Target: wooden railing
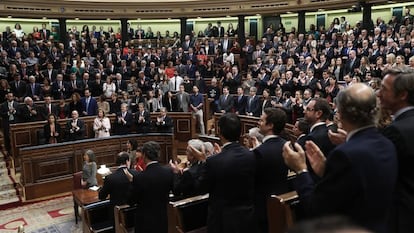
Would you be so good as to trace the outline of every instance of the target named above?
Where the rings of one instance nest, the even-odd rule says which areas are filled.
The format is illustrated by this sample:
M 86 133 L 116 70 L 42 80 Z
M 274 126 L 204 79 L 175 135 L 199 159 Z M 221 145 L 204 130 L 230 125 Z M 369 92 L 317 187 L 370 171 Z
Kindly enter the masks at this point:
M 174 141 L 174 134 L 168 133 L 156 134 L 158 133 L 151 133 L 147 134 L 132 134 L 121 136 L 115 136 L 104 138 L 94 139 L 88 139 L 77 141 L 26 147 L 19 149 L 21 169 L 21 176 L 20 180 L 24 190 L 26 200 L 72 191 L 72 175 L 76 172 L 81 171 L 83 166 L 83 154 L 87 149 L 91 149 L 95 152 L 97 166 L 104 164 L 109 167 L 115 165 L 116 157 L 119 152 L 122 151 L 126 141 L 130 139 L 136 139 L 140 145 L 148 141 L 155 141 L 159 143 L 161 147 L 161 154 L 160 161 L 165 163 L 174 157 L 175 146 Z
M 39 135 L 41 135 L 43 131 L 43 127 L 46 122 L 44 121 L 13 124 L 10 127 L 11 149 L 12 154 L 16 161 L 16 166 L 19 167 L 19 149 L 26 147 L 39 145 Z M 188 140 L 196 137 L 195 121 L 190 113 L 176 112 L 171 112 L 167 114 L 173 119 L 174 125 L 174 131 L 176 148 L 179 150 L 185 150 Z M 94 137 L 93 126 L 93 122 L 96 116 L 80 117 L 85 123 L 85 139 Z M 67 119 L 61 119 L 57 121 L 61 125 L 62 133 L 61 138 L 64 138 L 64 130 L 66 126 Z M 151 120 L 155 121 L 159 113 L 151 113 Z M 113 114 L 107 115 L 113 123 L 115 120 L 115 115 Z M 135 131 L 137 130 L 134 123 L 130 133 L 140 133 Z

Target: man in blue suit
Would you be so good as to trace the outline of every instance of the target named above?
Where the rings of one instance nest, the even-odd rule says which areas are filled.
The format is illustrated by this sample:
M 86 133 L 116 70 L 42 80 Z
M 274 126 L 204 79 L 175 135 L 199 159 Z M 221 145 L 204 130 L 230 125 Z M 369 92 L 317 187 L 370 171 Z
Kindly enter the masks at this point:
M 313 217 L 331 215 L 340 215 L 348 217 L 356 223 L 374 232 L 384 233 L 388 231 L 386 224 L 389 210 L 391 206 L 397 177 L 398 166 L 395 148 L 391 141 L 384 137 L 374 126 L 374 117 L 376 110 L 376 97 L 374 91 L 368 86 L 364 84 L 355 84 L 337 94 L 337 101 L 338 110 L 343 128 L 348 134 L 346 142 L 337 146 L 326 160 L 320 149 L 311 140 L 306 143 L 306 155 L 299 144 L 294 144 L 294 150 L 289 142 L 284 145 L 283 155 L 286 163 L 298 175 L 293 183 L 308 216 Z M 307 157 L 314 171 L 321 179 L 316 185 L 307 171 L 305 157 Z
M 414 194 L 412 190 L 414 189 L 414 170 L 411 168 L 414 163 L 414 146 L 413 142 L 414 134 L 414 71 L 410 70 L 390 69 L 386 73 L 382 82 L 381 88 L 378 93 L 382 107 L 390 111 L 394 115 L 393 122 L 388 127 L 384 129 L 384 135 L 392 141 L 396 147 L 399 166 L 398 173 L 398 178 L 396 188 L 396 192 L 393 209 L 391 216 L 391 227 L 390 232 L 400 233 L 411 232 L 414 228 Z
M 246 115 L 251 116 L 259 117 L 261 113 L 260 108 L 259 98 L 256 94 L 257 92 L 257 88 L 255 87 L 251 87 L 250 90 L 249 94 L 250 94 L 247 100 L 246 107 L 245 111 Z
M 92 96 L 91 98 L 91 93 L 89 89 L 85 89 L 84 91 L 84 95 L 85 95 L 81 100 L 81 101 L 83 108 L 83 115 L 86 116 L 92 116 L 97 115 L 97 109 L 98 107 L 97 102 Z

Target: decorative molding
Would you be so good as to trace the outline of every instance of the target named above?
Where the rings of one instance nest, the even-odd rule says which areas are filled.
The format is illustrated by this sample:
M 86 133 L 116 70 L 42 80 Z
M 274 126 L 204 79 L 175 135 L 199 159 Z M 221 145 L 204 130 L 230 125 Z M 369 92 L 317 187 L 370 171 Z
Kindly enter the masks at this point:
M 319 8 L 329 9 L 348 8 L 357 3 L 357 0 L 346 1 L 336 0 L 280 0 L 276 1 L 268 0 L 249 1 L 245 0 L 234 1 L 226 0 L 221 1 L 213 0 L 209 1 L 193 0 L 162 0 L 158 1 L 154 0 L 125 0 L 121 2 L 117 2 L 114 0 L 54 0 L 52 5 L 48 0 L 4 0 L 0 2 L 0 14 L 16 17 L 32 17 L 40 12 L 42 17 L 55 18 L 65 17 L 66 18 L 78 18 L 85 19 L 128 18 L 133 19 L 137 18 L 137 12 L 139 18 L 144 19 L 191 17 L 220 17 L 254 14 L 269 15 L 282 14 L 288 11 L 295 11 L 300 10 L 315 11 Z M 383 0 L 372 0 L 377 3 Z

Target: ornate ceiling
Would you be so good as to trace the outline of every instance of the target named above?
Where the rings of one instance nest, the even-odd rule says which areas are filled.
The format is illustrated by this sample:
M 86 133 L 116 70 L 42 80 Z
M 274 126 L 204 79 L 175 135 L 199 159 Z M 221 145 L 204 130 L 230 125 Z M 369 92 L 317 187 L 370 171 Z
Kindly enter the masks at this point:
M 32 18 L 39 17 L 68 18 L 95 19 L 118 18 L 127 18 L 131 19 L 136 18 L 169 18 L 192 17 L 218 17 L 242 15 L 253 15 L 257 14 L 266 15 L 273 15 L 304 10 L 315 11 L 321 8 L 326 9 L 339 9 L 348 8 L 357 3 L 357 0 L 344 1 L 342 0 L 258 0 L 254 1 L 240 0 L 133 0 L 121 0 L 122 2 L 113 0 L 26 0 L 2 0 L 0 3 L 0 14 L 16 17 L 28 17 Z M 370 2 L 386 2 L 386 0 L 373 0 Z

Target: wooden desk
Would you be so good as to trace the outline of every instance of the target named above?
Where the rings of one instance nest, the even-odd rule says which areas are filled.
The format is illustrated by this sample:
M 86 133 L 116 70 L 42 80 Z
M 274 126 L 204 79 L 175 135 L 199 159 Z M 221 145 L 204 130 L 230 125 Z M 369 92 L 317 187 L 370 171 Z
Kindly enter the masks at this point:
M 78 207 L 84 208 L 83 207 L 86 205 L 94 203 L 99 202 L 98 191 L 94 191 L 89 189 L 78 189 L 72 191 L 73 197 L 74 207 L 75 219 L 76 225 L 78 222 L 78 218 L 79 214 Z

